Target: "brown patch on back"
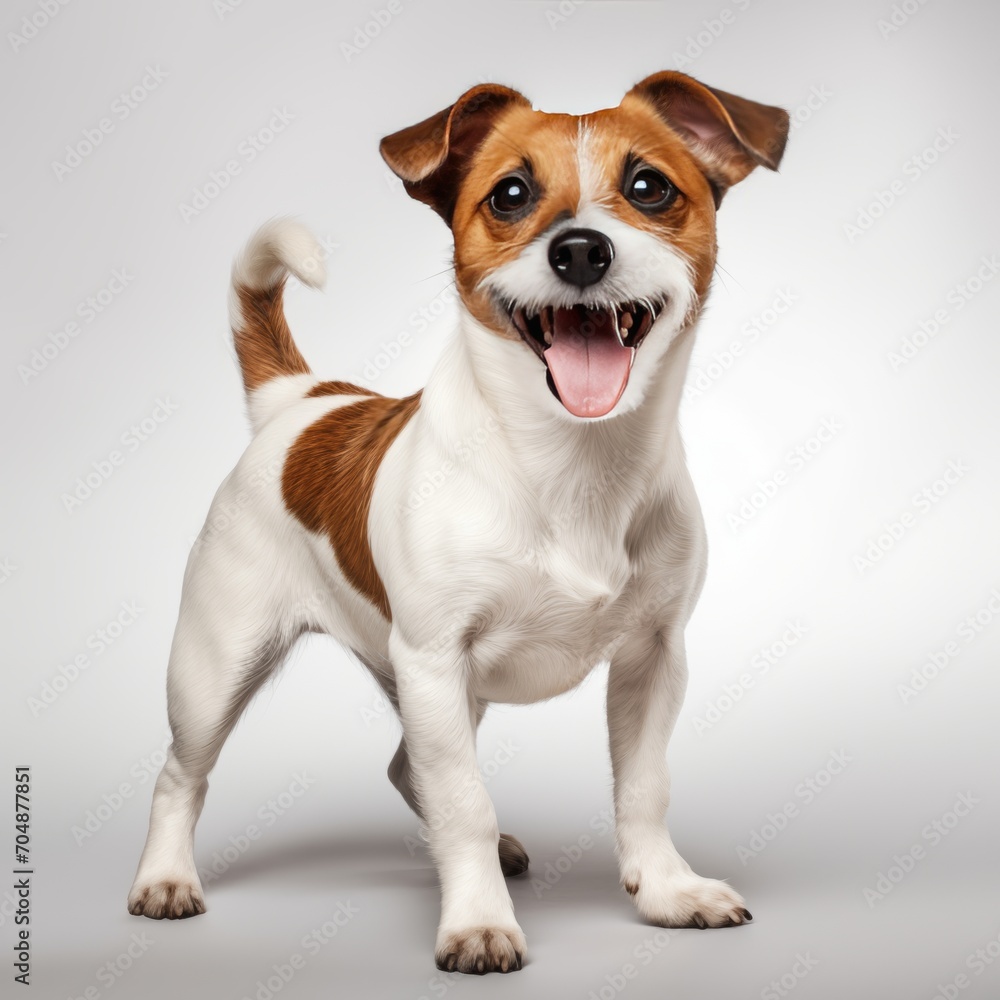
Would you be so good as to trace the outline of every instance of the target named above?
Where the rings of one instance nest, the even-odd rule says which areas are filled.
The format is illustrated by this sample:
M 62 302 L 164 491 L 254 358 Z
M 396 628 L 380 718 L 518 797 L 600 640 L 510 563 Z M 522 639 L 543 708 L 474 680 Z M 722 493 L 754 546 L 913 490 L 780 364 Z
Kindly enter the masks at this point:
M 269 290 L 256 290 L 237 285 L 235 292 L 239 300 L 243 319 L 242 328 L 233 330 L 234 342 L 242 373 L 245 390 L 249 393 L 274 378 L 287 375 L 308 374 L 310 369 L 294 342 L 283 315 L 283 283 Z
M 338 563 L 347 580 L 391 620 L 387 596 L 373 562 L 368 535 L 368 518 L 376 474 L 389 447 L 420 405 L 420 392 L 402 399 L 388 398 L 346 383 L 320 383 L 308 395 L 333 394 L 335 385 L 347 386 L 347 393 L 365 393 L 370 397 L 331 411 L 300 434 L 288 453 L 282 475 L 282 494 L 287 509 L 310 530 L 328 536 Z
M 363 395 L 368 396 L 381 395 L 370 389 L 346 382 L 338 381 L 325 381 L 316 384 L 306 393 L 306 397 L 319 397 L 329 395 Z

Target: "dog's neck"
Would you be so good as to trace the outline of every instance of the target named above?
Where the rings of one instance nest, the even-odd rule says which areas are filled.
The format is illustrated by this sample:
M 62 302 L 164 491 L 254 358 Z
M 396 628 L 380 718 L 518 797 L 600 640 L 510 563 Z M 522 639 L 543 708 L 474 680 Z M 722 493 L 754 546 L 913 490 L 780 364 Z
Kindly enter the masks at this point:
M 432 373 L 422 397 L 421 414 L 442 442 L 450 442 L 462 461 L 484 461 L 492 471 L 525 486 L 543 503 L 575 502 L 582 488 L 601 492 L 610 504 L 620 501 L 622 509 L 633 509 L 637 500 L 670 479 L 675 462 L 682 468 L 677 416 L 694 337 L 693 322 L 677 334 L 648 383 L 643 401 L 634 409 L 608 419 L 588 421 L 568 419 L 552 407 L 538 359 L 519 342 L 499 337 L 480 323 L 460 305 L 459 328 Z

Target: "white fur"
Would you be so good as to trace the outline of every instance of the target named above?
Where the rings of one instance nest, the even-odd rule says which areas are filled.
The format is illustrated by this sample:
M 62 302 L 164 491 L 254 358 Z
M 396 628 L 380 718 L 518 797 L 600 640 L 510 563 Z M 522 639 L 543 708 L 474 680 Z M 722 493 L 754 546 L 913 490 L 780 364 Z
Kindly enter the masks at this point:
M 570 224 L 599 228 L 614 241 L 617 255 L 604 283 L 587 293 L 615 301 L 665 297 L 668 304 L 641 346 L 624 397 L 607 418 L 589 421 L 570 416 L 546 388 L 543 367 L 529 347 L 486 330 L 462 307 L 459 331 L 433 371 L 417 411 L 390 447 L 376 478 L 369 519 L 371 550 L 392 609 L 391 626 L 344 578 L 326 538 L 312 534 L 288 513 L 281 498 L 280 467 L 290 445 L 311 422 L 354 397 L 305 398 L 311 376 L 282 378 L 258 391 L 251 402 L 258 434 L 220 491 L 188 567 L 169 673 L 170 716 L 176 740 L 155 789 L 150 834 L 129 899 L 133 913 L 186 915 L 204 908 L 193 858 L 193 832 L 209 772 L 239 711 L 304 628 L 329 632 L 359 654 L 399 709 L 405 737 L 391 768 L 393 780 L 420 812 L 442 885 L 442 911 L 436 950 L 439 961 L 456 950 L 460 969 L 482 956 L 482 927 L 494 931 L 511 961 L 526 947 L 499 867 L 497 819 L 476 765 L 475 729 L 489 701 L 528 703 L 571 689 L 600 661 L 610 659 L 608 706 L 621 874 L 646 919 L 662 924 L 743 922 L 742 899 L 725 885 L 696 877 L 674 849 L 662 820 L 670 797 L 665 752 L 687 681 L 682 633 L 702 585 L 706 554 L 704 528 L 682 450 L 676 415 L 694 334 L 691 322 L 696 302 L 687 264 L 678 252 L 586 200 Z M 539 304 L 580 301 L 580 294 L 554 278 L 541 239 L 486 279 L 496 293 Z M 234 280 L 271 284 L 310 251 L 305 235 L 281 222 L 234 269 Z M 249 496 L 227 527 L 215 531 L 213 513 Z
M 577 208 L 578 212 L 589 202 L 600 200 L 602 192 L 603 171 L 600 162 L 591 154 L 591 145 L 592 131 L 586 126 L 582 117 L 578 124 L 577 151 L 577 170 L 579 179 L 580 197 Z
M 265 290 L 274 287 L 290 273 L 308 286 L 318 288 L 325 283 L 326 277 L 323 252 L 313 234 L 307 227 L 288 217 L 278 217 L 260 227 L 234 262 L 232 270 L 232 289 L 241 286 L 252 289 Z M 238 322 L 231 322 L 234 328 L 238 328 Z
M 644 231 L 634 229 L 597 204 L 585 203 L 574 218 L 565 221 L 533 240 L 517 258 L 493 270 L 481 284 L 501 300 L 513 300 L 532 313 L 547 305 L 566 307 L 580 303 L 609 306 L 637 300 L 665 301 L 665 307 L 637 352 L 623 396 L 603 420 L 632 410 L 648 395 L 650 384 L 673 340 L 687 327 L 696 301 L 689 264 L 680 251 Z M 602 281 L 583 290 L 559 280 L 547 262 L 548 244 L 564 231 L 578 227 L 594 229 L 610 237 L 616 254 Z M 509 343 L 504 358 L 489 359 L 537 386 L 538 359 L 520 343 Z M 570 413 L 546 390 L 543 379 L 541 385 L 542 405 L 552 417 L 569 422 L 593 423 L 593 418 L 579 418 Z M 487 358 L 476 359 L 485 365 Z M 487 339 L 497 341 L 495 334 Z

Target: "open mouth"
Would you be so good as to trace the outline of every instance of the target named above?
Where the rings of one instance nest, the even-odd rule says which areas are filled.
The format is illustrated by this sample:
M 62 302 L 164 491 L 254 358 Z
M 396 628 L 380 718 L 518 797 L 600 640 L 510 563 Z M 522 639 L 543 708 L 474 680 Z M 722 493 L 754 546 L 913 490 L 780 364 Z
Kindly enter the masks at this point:
M 567 410 L 579 417 L 596 417 L 605 415 L 614 407 L 625 390 L 636 350 L 648 333 L 664 304 L 657 301 L 645 300 L 614 305 L 576 305 L 568 307 L 548 306 L 531 311 L 512 302 L 505 310 L 523 339 L 546 365 L 548 387 Z

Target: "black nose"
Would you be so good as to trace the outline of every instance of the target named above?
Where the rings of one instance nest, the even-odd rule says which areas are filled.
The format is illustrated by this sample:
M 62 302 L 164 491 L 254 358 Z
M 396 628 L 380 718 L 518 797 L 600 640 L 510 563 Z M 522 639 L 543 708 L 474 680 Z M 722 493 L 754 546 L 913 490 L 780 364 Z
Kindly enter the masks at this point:
M 563 233 L 550 244 L 548 256 L 550 266 L 561 280 L 582 288 L 597 283 L 603 276 L 614 258 L 614 246 L 605 235 L 590 229 L 572 229 Z

